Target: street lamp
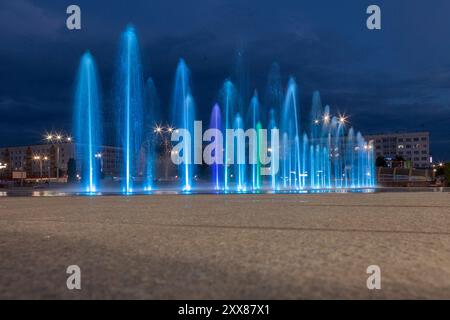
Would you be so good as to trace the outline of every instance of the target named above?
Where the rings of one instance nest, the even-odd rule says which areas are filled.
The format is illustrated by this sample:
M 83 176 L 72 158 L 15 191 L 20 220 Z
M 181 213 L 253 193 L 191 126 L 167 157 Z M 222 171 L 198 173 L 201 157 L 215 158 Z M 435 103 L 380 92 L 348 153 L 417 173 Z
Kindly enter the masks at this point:
M 100 162 L 100 172 L 103 172 L 103 160 L 102 153 L 98 152 L 93 156 Z
M 347 117 L 344 115 L 339 115 L 339 121 L 341 124 L 345 124 L 347 121 Z
M 33 157 L 33 159 L 39 161 L 40 169 L 40 178 L 42 178 L 42 160 L 41 156 L 36 155 L 36 156 Z
M 154 128 L 154 132 L 159 134 L 162 133 L 163 127 L 162 127 L 158 125 Z
M 39 161 L 40 171 L 40 178 L 44 177 L 43 176 L 43 161 L 47 161 L 49 157 L 40 155 L 35 155 L 34 157 L 33 155 L 33 160 Z
M 161 158 L 165 160 L 164 162 L 165 166 L 164 167 L 164 171 L 165 179 L 168 179 L 169 167 L 169 165 L 170 161 L 165 158 L 171 154 L 172 154 L 171 149 L 170 137 L 173 132 L 177 130 L 172 126 L 168 124 L 165 126 L 159 125 L 161 124 L 156 124 L 153 131 L 156 135 L 155 134 L 157 140 L 158 139 L 163 151 L 163 155 L 161 155 Z
M 4 169 L 8 168 L 7 167 L 7 163 L 1 163 L 0 161 L 0 174 L 3 170 Z M 0 176 L 1 178 L 1 174 Z
M 59 179 L 60 161 L 60 144 L 64 142 L 72 143 L 73 140 L 71 136 L 62 134 L 63 133 L 51 133 L 47 132 L 44 136 L 45 138 L 44 140 L 48 143 L 56 146 L 56 178 Z M 50 172 L 49 175 L 50 177 Z

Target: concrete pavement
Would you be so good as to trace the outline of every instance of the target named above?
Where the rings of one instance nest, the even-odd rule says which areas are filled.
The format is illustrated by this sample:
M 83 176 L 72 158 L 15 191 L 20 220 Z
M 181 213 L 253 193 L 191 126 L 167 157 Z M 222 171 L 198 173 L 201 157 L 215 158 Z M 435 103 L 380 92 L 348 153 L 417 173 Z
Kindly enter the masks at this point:
M 389 193 L 222 195 L 179 195 L 76 197 L 0 197 L 0 298 L 30 299 L 101 299 L 105 298 L 158 299 L 273 299 L 334 298 L 450 298 L 450 194 L 446 192 Z M 81 266 L 82 290 L 69 291 L 66 287 L 66 267 L 75 264 Z M 366 268 L 375 264 L 381 267 L 382 290 L 368 290 Z

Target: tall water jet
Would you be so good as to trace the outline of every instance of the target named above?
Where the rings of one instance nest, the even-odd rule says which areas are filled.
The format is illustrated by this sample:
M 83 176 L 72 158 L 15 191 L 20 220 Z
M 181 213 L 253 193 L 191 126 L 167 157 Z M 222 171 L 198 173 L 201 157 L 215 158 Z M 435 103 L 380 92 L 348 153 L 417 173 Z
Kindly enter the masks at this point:
M 258 123 L 259 125 L 259 130 L 261 129 L 259 107 L 259 102 L 258 98 L 256 90 L 251 100 L 248 115 L 249 117 L 247 121 L 248 125 L 248 128 L 253 128 L 256 132 L 256 136 L 252 138 L 254 139 L 253 143 L 249 143 L 248 153 L 249 155 L 249 159 L 253 159 L 252 163 L 249 161 L 251 170 L 249 170 L 250 176 L 250 180 L 252 184 L 252 189 L 255 190 L 259 189 L 260 185 L 260 174 L 259 167 L 260 169 L 259 160 L 259 144 Z
M 256 158 L 255 156 L 256 162 L 256 166 L 255 175 L 253 178 L 255 181 L 253 185 L 253 189 L 255 190 L 259 190 L 262 186 L 261 165 L 261 159 L 260 161 L 261 152 L 263 152 L 267 155 L 267 145 L 265 144 L 264 143 L 265 149 L 264 151 L 260 150 L 262 149 L 262 141 L 263 137 L 262 132 L 262 126 L 261 122 L 257 122 L 256 127 Z
M 144 170 L 144 189 L 148 191 L 153 190 L 153 183 L 156 173 L 155 162 L 156 164 L 157 144 L 154 127 L 161 121 L 159 113 L 160 106 L 159 99 L 153 80 L 149 77 L 145 83 L 144 106 L 144 125 L 143 142 L 144 158 L 143 162 Z
M 269 116 L 268 131 L 270 133 L 272 129 L 278 129 L 277 124 L 275 112 L 274 108 L 270 108 Z M 271 177 L 271 186 L 272 190 L 276 190 L 277 188 L 277 173 L 275 170 L 275 166 L 272 166 Z M 275 150 L 278 146 L 278 141 L 274 141 L 272 140 L 272 136 L 273 135 L 269 134 L 269 139 L 270 153 L 272 154 L 275 152 L 279 152 L 279 149 Z
M 123 155 L 123 179 L 122 188 L 124 192 L 129 193 L 133 191 L 133 180 L 139 173 L 139 157 L 141 149 L 143 121 L 143 90 L 142 92 L 143 84 L 142 69 L 138 41 L 134 28 L 129 25 L 122 34 L 120 43 L 116 90 L 117 90 L 117 128 L 119 144 L 121 146 Z
M 239 95 L 237 100 L 238 104 L 236 111 L 240 113 L 242 117 L 243 116 L 249 100 L 251 95 L 249 81 L 249 73 L 246 65 L 245 58 L 244 50 L 242 47 L 236 52 L 235 71 L 235 79 L 234 83 L 236 84 L 237 91 Z
M 234 145 L 234 154 L 236 158 L 234 162 L 234 169 L 236 180 L 236 188 L 238 192 L 246 191 L 246 187 L 247 183 L 246 181 L 245 159 L 245 144 L 239 143 L 239 139 L 235 139 L 238 140 Z M 234 125 L 233 129 L 238 132 L 244 133 L 244 124 L 241 116 L 238 112 L 235 116 Z
M 345 186 L 348 187 L 354 187 L 355 179 L 356 181 L 355 166 L 355 136 L 353 127 L 351 127 L 348 132 L 346 142 L 346 162 L 345 166 L 346 176 Z
M 369 141 L 368 144 L 368 163 L 369 181 L 368 186 L 371 187 L 375 186 L 376 182 L 375 162 L 375 152 L 374 148 L 373 141 Z
M 277 124 L 278 122 L 278 117 L 282 108 L 283 98 L 280 69 L 279 65 L 277 63 L 273 63 L 271 67 L 267 81 L 265 101 L 264 102 L 267 107 L 269 115 L 268 122 L 273 121 Z
M 316 189 L 316 169 L 315 171 L 316 163 L 316 158 L 314 144 L 311 143 L 309 146 L 309 158 L 310 162 L 309 167 L 310 187 L 314 189 L 315 187 Z
M 282 171 L 283 187 L 288 188 L 300 188 L 299 180 L 299 176 L 301 172 L 300 155 L 299 124 L 300 116 L 298 108 L 297 93 L 297 85 L 292 77 L 289 81 L 283 106 L 281 122 L 281 133 L 282 141 L 281 145 Z
M 227 129 L 233 129 L 235 120 L 234 117 L 237 110 L 237 93 L 235 88 L 233 84 L 230 80 L 226 80 L 224 83 L 220 92 L 220 104 L 224 111 L 223 118 L 223 122 L 222 126 L 225 133 Z M 231 160 L 228 156 L 230 150 L 227 149 L 227 144 L 225 144 L 224 154 L 223 177 L 223 185 L 225 190 L 228 190 L 230 177 L 233 174 L 231 168 L 230 164 Z M 234 173 L 236 176 L 237 172 Z
M 332 158 L 331 160 L 332 154 L 331 131 L 331 120 L 330 109 L 329 105 L 326 105 L 323 112 L 322 121 L 321 140 L 323 144 L 323 149 L 326 154 L 326 158 L 324 170 L 325 184 L 325 188 L 332 188 L 332 171 L 331 167 Z
M 323 122 L 322 115 L 322 105 L 319 91 L 314 91 L 313 93 L 309 126 L 311 141 L 310 141 L 313 151 L 311 165 L 310 169 L 311 173 L 312 188 L 322 188 L 324 185 L 324 170 L 323 151 L 322 146 L 323 142 L 321 138 L 321 123 Z
M 344 130 L 345 122 L 341 119 L 333 118 L 332 121 L 336 121 L 336 127 L 334 146 L 335 171 L 335 175 L 336 187 L 341 188 L 343 187 L 343 182 L 345 179 L 344 162 L 345 150 L 343 141 L 344 135 Z
M 74 125 L 76 153 L 80 158 L 82 163 L 80 164 L 83 189 L 89 192 L 93 192 L 97 191 L 99 184 L 99 179 L 102 168 L 99 160 L 102 143 L 101 139 L 102 135 L 102 123 L 100 106 L 99 89 L 97 70 L 95 62 L 91 54 L 87 51 L 81 58 L 77 76 L 74 106 Z
M 337 145 L 338 137 L 337 139 L 338 129 L 338 121 L 337 117 L 333 116 L 331 119 L 330 126 L 330 138 L 331 154 L 330 152 L 332 170 L 333 182 L 333 187 L 338 189 L 339 185 L 337 180 L 339 176 L 339 149 Z
M 306 133 L 304 133 L 302 139 L 302 149 L 301 156 L 302 154 L 301 171 L 301 186 L 304 187 L 306 186 L 306 177 L 308 176 L 309 168 L 308 170 L 309 162 L 309 156 L 308 158 L 309 152 L 309 141 L 308 137 Z
M 177 131 L 180 128 L 187 130 L 190 134 L 194 134 L 195 104 L 191 93 L 190 78 L 190 72 L 184 60 L 180 59 L 176 70 L 175 79 L 175 83 L 173 91 L 172 106 L 172 119 Z M 187 154 L 180 154 L 179 156 L 184 158 L 184 163 L 180 164 L 178 167 L 179 174 L 182 180 L 182 186 L 184 191 L 190 191 L 192 187 L 192 179 L 194 175 L 194 167 L 192 162 L 191 155 L 187 153 L 187 150 L 194 150 L 193 145 L 195 137 L 191 137 L 190 141 L 187 139 L 183 141 L 183 151 Z
M 268 112 L 268 116 L 267 127 L 269 133 L 273 129 L 279 129 L 279 114 L 280 114 L 283 102 L 283 94 L 282 89 L 280 68 L 277 63 L 273 63 L 270 69 L 267 81 L 266 89 L 265 104 L 267 108 Z M 272 190 L 276 190 L 278 188 L 277 183 L 277 173 L 273 170 L 271 177 L 271 186 Z M 279 152 L 279 150 L 274 150 L 273 151 L 271 147 L 271 152 Z M 269 145 L 273 145 L 271 140 Z M 270 139 L 273 138 L 269 134 Z
M 221 176 L 222 172 L 222 165 L 219 160 L 219 155 L 217 154 L 217 150 L 222 149 L 222 141 L 214 140 L 212 143 L 214 148 L 214 152 L 213 156 L 216 160 L 216 162 L 212 164 L 212 180 L 215 190 L 220 190 L 221 188 L 222 180 Z M 219 105 L 215 104 L 212 110 L 210 120 L 210 129 L 216 129 L 221 131 L 221 113 Z
M 356 135 L 356 139 L 357 145 L 356 149 L 357 171 L 357 187 L 361 187 L 365 185 L 366 176 L 365 172 L 366 162 L 366 153 L 365 149 L 366 145 L 363 137 L 361 133 L 361 132 L 358 131 Z
M 312 141 L 316 144 L 317 144 L 321 141 L 317 141 L 320 139 L 321 129 L 320 125 L 323 120 L 322 117 L 323 117 L 322 110 L 322 105 L 319 91 L 314 91 L 313 94 L 312 101 L 312 105 L 310 119 L 310 127 L 311 137 Z

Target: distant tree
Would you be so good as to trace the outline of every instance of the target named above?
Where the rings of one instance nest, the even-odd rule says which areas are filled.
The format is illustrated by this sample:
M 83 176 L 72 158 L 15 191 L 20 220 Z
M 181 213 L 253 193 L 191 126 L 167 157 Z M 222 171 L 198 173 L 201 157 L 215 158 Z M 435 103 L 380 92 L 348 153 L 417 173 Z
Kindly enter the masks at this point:
M 444 176 L 445 174 L 445 166 L 437 166 L 435 174 L 435 176 Z
M 445 186 L 450 186 L 450 162 L 448 163 L 444 163 L 446 164 L 436 166 L 435 170 L 435 177 L 443 177 L 444 179 Z
M 387 164 L 385 158 L 382 156 L 378 156 L 376 159 L 376 167 L 387 167 Z
M 68 167 L 67 173 L 68 175 L 68 181 L 69 183 L 73 183 L 77 181 L 76 172 L 76 160 L 72 158 L 71 157 L 68 161 L 67 167 Z
M 446 163 L 445 163 L 442 168 L 443 169 L 443 173 L 445 180 L 445 184 L 446 186 L 450 186 L 450 162 Z
M 400 155 L 396 155 L 391 164 L 393 168 L 397 167 L 398 168 L 403 168 L 405 165 L 405 159 Z

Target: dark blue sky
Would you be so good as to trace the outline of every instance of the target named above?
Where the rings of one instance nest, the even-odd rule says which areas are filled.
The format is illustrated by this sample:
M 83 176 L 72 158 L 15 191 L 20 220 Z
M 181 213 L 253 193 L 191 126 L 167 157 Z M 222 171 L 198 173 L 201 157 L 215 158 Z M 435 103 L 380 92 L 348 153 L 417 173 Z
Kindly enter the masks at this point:
M 215 100 L 223 79 L 232 76 L 237 49 L 244 52 L 252 88 L 263 90 L 271 63 L 276 61 L 280 64 L 284 82 L 292 74 L 300 86 L 302 109 L 309 109 L 312 90 L 320 90 L 323 102 L 331 105 L 332 109 L 349 114 L 351 123 L 365 134 L 383 132 L 428 130 L 431 134 L 431 151 L 436 159 L 450 159 L 450 18 L 450 2 L 445 0 L 424 1 L 414 0 L 367 1 L 363 0 L 330 1 L 320 0 L 285 0 L 233 1 L 229 0 L 153 1 L 89 1 L 3 0 L 0 4 L 0 146 L 39 142 L 44 131 L 54 129 L 70 130 L 71 123 L 73 83 L 80 55 L 88 48 L 94 56 L 99 66 L 105 108 L 111 108 L 113 75 L 120 33 L 129 22 L 133 23 L 139 34 L 145 75 L 153 77 L 161 97 L 163 107 L 169 112 L 170 91 L 177 60 L 183 56 L 192 71 L 194 94 L 202 119 Z M 70 4 L 78 4 L 82 11 L 82 31 L 70 31 L 65 28 L 66 8 Z M 369 31 L 366 27 L 366 7 L 371 4 L 378 4 L 382 10 L 382 31 Z

